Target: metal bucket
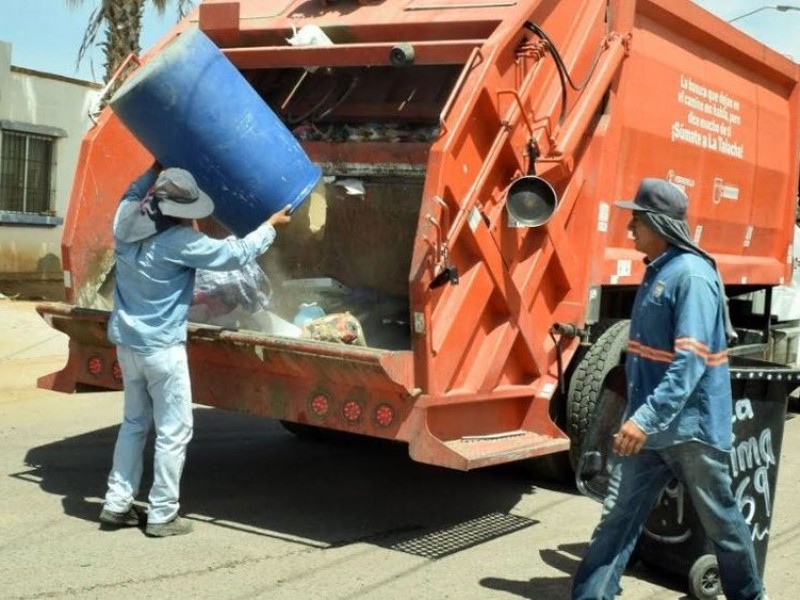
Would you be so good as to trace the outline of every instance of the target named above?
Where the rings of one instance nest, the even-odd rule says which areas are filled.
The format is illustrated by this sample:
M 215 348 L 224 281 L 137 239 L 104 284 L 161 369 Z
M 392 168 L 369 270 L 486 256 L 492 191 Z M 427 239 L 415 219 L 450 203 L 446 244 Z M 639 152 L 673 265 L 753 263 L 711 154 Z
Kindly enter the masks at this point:
M 506 196 L 506 206 L 509 216 L 511 226 L 522 227 L 537 227 L 546 224 L 554 213 L 558 204 L 558 197 L 551 185 L 545 180 L 537 176 L 531 175 L 516 179 L 509 187 Z

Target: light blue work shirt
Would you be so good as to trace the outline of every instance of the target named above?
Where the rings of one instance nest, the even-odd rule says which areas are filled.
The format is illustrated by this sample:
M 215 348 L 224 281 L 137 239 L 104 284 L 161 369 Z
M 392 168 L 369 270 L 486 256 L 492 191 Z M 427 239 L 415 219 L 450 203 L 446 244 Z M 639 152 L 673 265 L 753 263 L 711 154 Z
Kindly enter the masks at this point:
M 211 238 L 185 225 L 175 225 L 140 241 L 128 242 L 119 239 L 120 216 L 126 203 L 134 202 L 138 204 L 156 180 L 156 172 L 150 170 L 132 183 L 123 197 L 114 221 L 116 267 L 115 276 L 114 305 L 108 326 L 108 338 L 115 344 L 129 347 L 136 353 L 148 354 L 186 341 L 188 316 L 195 283 L 195 270 L 199 268 L 222 271 L 242 268 L 268 249 L 276 235 L 274 227 L 266 222 L 242 239 L 231 237 L 221 240 Z
M 628 406 L 626 415 L 649 436 L 644 448 L 659 449 L 678 443 L 695 440 L 728 452 L 732 443 L 732 401 L 727 346 L 720 295 L 716 271 L 707 260 L 693 253 L 671 247 L 648 265 L 634 302 L 626 363 L 628 386 Z

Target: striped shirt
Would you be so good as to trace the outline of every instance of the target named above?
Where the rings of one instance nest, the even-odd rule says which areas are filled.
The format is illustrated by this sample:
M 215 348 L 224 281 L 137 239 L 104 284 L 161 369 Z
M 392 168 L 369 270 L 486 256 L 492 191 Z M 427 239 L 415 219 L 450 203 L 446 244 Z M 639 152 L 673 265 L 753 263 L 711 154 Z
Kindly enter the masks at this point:
M 730 450 L 732 440 L 732 405 L 727 346 L 716 273 L 707 260 L 695 254 L 671 247 L 648 265 L 634 302 L 626 362 L 629 401 L 627 415 L 649 436 L 644 447 L 654 449 L 692 440 L 702 442 L 724 451 Z

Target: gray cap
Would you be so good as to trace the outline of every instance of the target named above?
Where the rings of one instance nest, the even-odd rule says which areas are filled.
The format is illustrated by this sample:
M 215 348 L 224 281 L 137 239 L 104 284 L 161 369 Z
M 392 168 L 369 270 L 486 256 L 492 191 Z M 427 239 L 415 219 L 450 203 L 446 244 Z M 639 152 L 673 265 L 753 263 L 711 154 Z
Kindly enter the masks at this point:
M 210 197 L 199 188 L 192 174 L 181 168 L 167 168 L 160 173 L 152 189 L 152 195 L 159 199 L 158 206 L 162 214 L 178 218 L 195 219 L 205 218 L 214 212 L 214 204 Z
M 685 194 L 677 187 L 666 180 L 654 178 L 645 178 L 641 182 L 633 200 L 618 200 L 614 204 L 621 208 L 644 211 L 660 214 L 676 219 L 686 219 L 688 200 Z

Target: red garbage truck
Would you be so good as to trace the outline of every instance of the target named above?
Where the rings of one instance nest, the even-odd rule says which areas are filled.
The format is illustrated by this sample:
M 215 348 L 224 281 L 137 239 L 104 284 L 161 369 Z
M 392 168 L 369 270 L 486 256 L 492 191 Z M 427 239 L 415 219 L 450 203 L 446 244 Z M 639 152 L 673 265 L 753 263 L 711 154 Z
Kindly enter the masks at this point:
M 142 69 L 180 35 L 197 28 L 210 38 L 290 131 L 325 177 L 263 260 L 275 290 L 275 313 L 290 321 L 300 302 L 316 301 L 326 312 L 348 310 L 363 326 L 364 346 L 282 336 L 249 329 L 190 323 L 187 344 L 196 403 L 280 420 L 294 432 L 342 431 L 405 442 L 414 461 L 465 469 L 563 452 L 581 443 L 604 375 L 618 363 L 627 341 L 627 317 L 644 266 L 626 231 L 628 215 L 613 209 L 613 200 L 632 197 L 642 177 L 666 178 L 688 194 L 690 232 L 717 260 L 731 300 L 731 315 L 744 341 L 768 342 L 769 310 L 754 311 L 752 297 L 790 280 L 798 185 L 799 66 L 687 0 L 279 0 L 207 0 L 131 66 Z M 154 158 L 107 107 L 83 141 L 63 235 L 65 302 L 37 308 L 51 325 L 69 336 L 69 357 L 63 369 L 40 379 L 39 386 L 62 391 L 121 388 L 120 368 L 106 334 L 113 278 L 112 217 L 124 189 Z M 311 41 L 289 43 L 306 28 Z M 226 235 L 222 228 L 209 226 L 209 234 Z

